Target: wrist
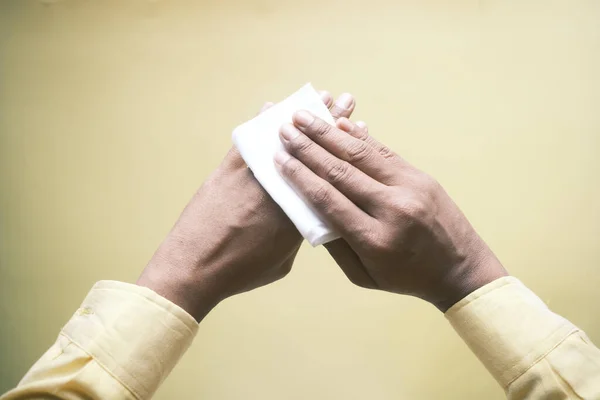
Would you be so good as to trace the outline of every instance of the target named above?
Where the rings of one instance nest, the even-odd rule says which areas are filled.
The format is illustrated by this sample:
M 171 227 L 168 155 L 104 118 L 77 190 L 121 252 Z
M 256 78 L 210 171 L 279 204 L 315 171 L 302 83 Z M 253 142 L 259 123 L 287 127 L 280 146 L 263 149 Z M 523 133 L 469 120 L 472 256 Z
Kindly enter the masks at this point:
M 487 245 L 478 236 L 476 240 L 477 245 L 472 248 L 463 262 L 451 269 L 444 283 L 446 295 L 440 300 L 432 303 L 441 311 L 445 312 L 455 304 L 474 291 L 502 277 L 508 276 L 508 273 Z
M 223 298 L 216 286 L 211 284 L 211 279 L 199 264 L 198 258 L 181 241 L 175 240 L 169 235 L 156 252 L 136 282 L 137 285 L 147 287 L 168 300 L 182 308 L 200 322 Z

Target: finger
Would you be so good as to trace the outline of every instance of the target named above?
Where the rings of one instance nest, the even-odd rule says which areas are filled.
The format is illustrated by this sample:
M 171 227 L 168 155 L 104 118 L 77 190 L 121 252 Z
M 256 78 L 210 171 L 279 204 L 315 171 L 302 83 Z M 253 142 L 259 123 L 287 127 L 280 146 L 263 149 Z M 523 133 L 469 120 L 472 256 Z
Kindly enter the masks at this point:
M 381 155 L 375 149 L 365 142 L 352 136 L 306 111 L 302 110 L 295 113 L 293 117 L 294 125 L 307 136 L 316 143 L 332 154 L 341 159 L 348 162 L 378 181 L 385 183 L 381 180 L 385 178 L 390 174 L 386 170 L 389 166 Z
M 328 252 L 340 267 L 349 280 L 356 285 L 367 288 L 376 288 L 377 286 L 375 282 L 368 273 L 359 257 L 345 240 L 341 239 L 337 239 L 337 240 L 324 244 Z
M 351 243 L 355 243 L 365 238 L 369 229 L 373 224 L 374 220 L 329 183 L 318 176 L 302 163 L 285 152 L 281 151 L 275 155 L 274 162 L 281 175 L 308 204 L 320 216 L 335 230 Z
M 330 108 L 330 112 L 334 118 L 334 120 L 344 117 L 349 118 L 352 114 L 354 110 L 355 106 L 355 102 L 354 98 L 351 94 L 347 93 L 342 93 L 335 102 Z
M 258 114 L 260 114 L 268 109 L 274 105 L 274 103 L 272 102 L 266 102 L 262 107 L 259 112 Z
M 329 108 L 331 107 L 333 102 L 333 98 L 331 94 L 327 91 L 319 91 L 319 94 L 325 105 Z
M 346 118 L 341 118 L 336 121 L 336 127 L 358 139 L 368 143 L 372 147 L 383 157 L 389 159 L 400 158 L 395 153 L 386 146 L 382 144 L 369 135 L 368 127 L 364 121 L 359 121 L 355 123 Z
M 385 186 L 375 180 L 347 162 L 339 159 L 314 142 L 301 132 L 293 124 L 284 124 L 280 130 L 280 138 L 286 150 L 317 175 L 327 181 L 352 201 L 370 214 L 376 200 L 381 198 L 380 194 Z

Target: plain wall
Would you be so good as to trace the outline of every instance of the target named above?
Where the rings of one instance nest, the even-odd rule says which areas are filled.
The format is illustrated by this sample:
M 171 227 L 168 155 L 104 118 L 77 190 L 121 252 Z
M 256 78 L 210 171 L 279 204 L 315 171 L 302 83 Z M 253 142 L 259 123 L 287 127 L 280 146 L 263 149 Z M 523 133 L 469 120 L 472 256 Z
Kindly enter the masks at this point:
M 308 81 L 335 94 L 350 90 L 357 98 L 356 118 L 367 121 L 373 135 L 440 180 L 510 271 L 537 292 L 551 307 L 584 329 L 595 343 L 600 343 L 600 274 L 600 23 L 600 2 L 591 0 L 533 1 L 264 0 L 182 1 L 5 1 L 0 4 L 0 393 L 12 387 L 52 342 L 95 281 L 103 279 L 134 281 L 197 187 L 217 165 L 229 147 L 232 128 L 253 116 L 266 100 L 278 101 Z M 290 275 L 278 283 L 222 302 L 202 323 L 196 341 L 156 395 L 156 399 L 502 399 L 502 391 L 435 308 L 417 299 L 361 289 L 350 284 L 323 249 L 304 246 Z

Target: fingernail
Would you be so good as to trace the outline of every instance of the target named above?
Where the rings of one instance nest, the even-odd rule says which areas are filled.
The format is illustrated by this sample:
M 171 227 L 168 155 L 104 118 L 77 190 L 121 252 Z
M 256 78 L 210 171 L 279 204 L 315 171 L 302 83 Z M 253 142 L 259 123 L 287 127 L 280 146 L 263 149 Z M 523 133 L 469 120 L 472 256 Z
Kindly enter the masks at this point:
M 295 113 L 293 119 L 296 124 L 297 125 L 305 128 L 311 125 L 314 120 L 314 118 L 309 112 L 302 110 Z
M 261 109 L 260 112 L 263 112 L 274 105 L 274 103 L 272 102 L 266 102 Z
M 284 124 L 280 129 L 280 133 L 283 138 L 289 141 L 294 139 L 299 136 L 300 132 L 293 125 L 289 124 Z
M 342 93 L 336 101 L 336 105 L 341 108 L 345 109 L 349 109 L 351 107 L 354 100 L 352 95 L 348 93 Z
M 346 118 L 339 118 L 336 124 L 338 128 L 346 132 L 351 132 L 353 129 L 353 125 L 351 121 Z
M 330 105 L 330 104 L 333 100 L 331 95 L 329 92 L 325 91 L 320 91 L 319 93 L 322 100 L 326 105 Z
M 286 162 L 291 158 L 289 154 L 283 151 L 279 151 L 275 154 L 274 159 L 274 160 L 277 165 L 282 165 Z
M 358 121 L 357 120 L 356 125 L 362 129 L 363 129 L 367 126 L 366 122 L 362 121 Z

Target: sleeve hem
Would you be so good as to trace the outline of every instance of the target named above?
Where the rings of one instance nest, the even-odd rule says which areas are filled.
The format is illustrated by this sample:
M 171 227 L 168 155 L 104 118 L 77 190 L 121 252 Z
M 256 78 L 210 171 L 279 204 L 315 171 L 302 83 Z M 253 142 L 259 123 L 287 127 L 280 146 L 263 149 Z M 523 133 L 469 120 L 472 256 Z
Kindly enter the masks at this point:
M 516 278 L 512 276 L 506 276 L 495 280 L 474 291 L 459 301 L 451 307 L 444 313 L 447 318 L 452 318 L 453 314 L 457 313 L 466 306 L 480 298 L 487 295 L 492 292 L 500 289 L 508 285 L 517 284 L 522 285 L 522 283 Z
M 501 386 L 505 388 L 547 355 L 570 335 L 578 330 L 575 326 L 565 319 L 551 312 L 543 301 L 517 279 L 513 277 L 503 277 L 486 285 L 467 296 L 448 310 L 445 315 L 453 327 L 473 352 L 491 373 Z
M 85 348 L 63 331 L 58 334 L 64 337 L 69 340 L 72 344 L 76 346 L 85 353 L 105 371 L 109 375 L 131 393 L 134 398 L 141 400 L 142 398 L 140 394 L 136 392 L 133 388 L 115 374 L 100 360 L 91 353 L 86 350 Z
M 94 286 L 76 313 L 62 330 L 62 334 L 80 347 L 113 376 L 138 398 L 149 398 L 163 381 L 190 345 L 198 329 L 198 324 L 193 317 L 176 305 L 147 288 L 131 284 L 111 281 L 101 281 Z
M 154 292 L 150 289 L 142 286 L 116 281 L 104 280 L 96 283 L 92 289 L 93 290 L 123 290 L 129 293 L 134 294 L 144 299 L 149 301 L 160 310 L 167 310 L 179 320 L 184 325 L 189 329 L 190 333 L 194 334 L 199 324 L 189 313 L 179 306 L 166 299 Z
M 543 360 L 567 339 L 574 334 L 581 332 L 578 328 L 568 325 L 566 325 L 561 328 L 570 328 L 568 329 L 561 329 L 558 331 L 553 333 L 548 340 L 548 341 L 556 336 L 563 338 L 557 340 L 555 344 L 547 349 L 547 351 L 543 352 L 521 371 L 508 381 L 504 389 L 508 388 L 510 385 L 532 368 L 537 364 Z M 566 334 L 562 333 L 566 330 Z

